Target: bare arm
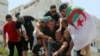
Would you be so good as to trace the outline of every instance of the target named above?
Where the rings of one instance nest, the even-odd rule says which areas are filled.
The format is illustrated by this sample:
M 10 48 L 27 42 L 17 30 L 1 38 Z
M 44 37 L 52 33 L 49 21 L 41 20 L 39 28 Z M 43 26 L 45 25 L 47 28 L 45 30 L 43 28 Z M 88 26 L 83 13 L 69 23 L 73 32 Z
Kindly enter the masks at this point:
M 70 45 L 68 52 L 67 51 L 66 55 L 71 55 L 71 52 L 74 45 L 73 40 L 72 42 L 71 40 Z
M 7 45 L 6 42 L 6 33 L 3 32 L 3 37 L 4 49 Z
M 7 46 L 6 41 L 6 26 L 4 26 L 3 29 L 3 40 L 4 48 Z
M 56 51 L 53 55 L 54 56 L 55 56 L 63 52 L 64 50 L 68 45 L 68 43 L 67 42 L 63 42 L 63 44 L 60 49 Z
M 43 45 L 45 49 L 45 56 L 49 56 L 49 52 L 46 44 L 46 39 L 43 39 Z
M 58 30 L 60 31 L 62 27 L 62 24 L 61 23 L 63 19 L 61 17 L 59 20 L 59 24 L 60 26 Z
M 44 39 L 51 39 L 51 37 L 46 35 L 41 32 L 41 28 L 39 24 L 37 26 L 37 34 L 43 38 Z

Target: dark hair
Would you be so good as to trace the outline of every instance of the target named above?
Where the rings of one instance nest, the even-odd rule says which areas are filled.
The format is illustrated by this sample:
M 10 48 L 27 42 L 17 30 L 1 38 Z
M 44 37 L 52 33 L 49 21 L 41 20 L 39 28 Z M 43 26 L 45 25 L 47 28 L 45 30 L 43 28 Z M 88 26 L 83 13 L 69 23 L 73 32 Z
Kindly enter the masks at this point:
M 7 18 L 11 18 L 13 17 L 9 14 L 6 15 L 6 20 Z
M 51 4 L 50 9 L 55 8 L 56 8 L 56 5 L 52 5 Z
M 63 19 L 62 22 L 66 22 L 64 23 L 68 24 L 68 21 L 65 19 Z
M 68 6 L 68 5 L 64 3 L 63 5 L 62 3 L 59 7 L 59 11 L 61 12 L 62 10 L 67 8 Z
M 15 14 L 15 17 L 17 17 L 21 14 L 19 12 Z

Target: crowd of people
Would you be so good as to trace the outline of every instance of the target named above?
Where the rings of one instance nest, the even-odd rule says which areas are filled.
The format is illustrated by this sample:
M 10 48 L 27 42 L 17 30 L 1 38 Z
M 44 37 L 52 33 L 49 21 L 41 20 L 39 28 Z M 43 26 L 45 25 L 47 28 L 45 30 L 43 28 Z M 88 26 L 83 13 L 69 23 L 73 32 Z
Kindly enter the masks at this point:
M 44 14 L 42 19 L 35 19 L 35 17 L 24 15 L 26 16 L 21 16 L 20 13 L 16 13 L 15 16 L 17 20 L 15 21 L 13 21 L 13 19 L 11 15 L 10 14 L 6 15 L 6 21 L 7 21 L 5 25 L 3 27 L 3 37 L 4 49 L 7 45 L 7 40 L 6 42 L 7 37 L 6 32 L 8 35 L 8 42 L 9 56 L 14 56 L 14 47 L 15 45 L 18 52 L 18 56 L 27 56 L 27 53 L 29 49 L 32 51 L 32 56 L 71 56 L 71 52 L 74 45 L 74 44 L 71 38 L 68 28 L 69 23 L 68 22 L 66 18 L 66 10 L 67 12 L 66 8 L 68 7 L 68 4 L 61 4 L 59 7 L 59 14 L 57 11 L 56 5 L 51 5 L 50 7 L 50 11 Z M 87 49 L 84 49 L 77 51 L 77 56 L 85 56 L 82 54 L 82 50 L 86 50 L 87 51 L 86 54 L 90 53 L 89 52 L 89 45 Z M 36 27 L 35 28 L 32 24 L 32 21 L 36 21 L 37 23 Z M 34 35 L 33 33 L 34 31 Z M 29 42 L 29 46 L 28 44 Z

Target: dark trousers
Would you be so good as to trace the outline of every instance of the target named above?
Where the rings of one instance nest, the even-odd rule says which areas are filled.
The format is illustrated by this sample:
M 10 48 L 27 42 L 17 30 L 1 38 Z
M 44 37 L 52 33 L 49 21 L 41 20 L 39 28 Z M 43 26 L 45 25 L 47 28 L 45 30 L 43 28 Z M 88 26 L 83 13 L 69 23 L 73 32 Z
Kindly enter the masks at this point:
M 28 41 L 30 45 L 30 49 L 31 51 L 33 47 L 33 43 L 34 37 L 33 36 L 33 32 L 28 32 L 27 34 L 29 38 L 29 41 Z
M 8 42 L 9 54 L 9 56 L 14 56 L 14 49 L 15 45 L 18 52 L 18 56 L 22 56 L 22 49 L 21 42 L 15 42 L 17 43 L 9 41 Z

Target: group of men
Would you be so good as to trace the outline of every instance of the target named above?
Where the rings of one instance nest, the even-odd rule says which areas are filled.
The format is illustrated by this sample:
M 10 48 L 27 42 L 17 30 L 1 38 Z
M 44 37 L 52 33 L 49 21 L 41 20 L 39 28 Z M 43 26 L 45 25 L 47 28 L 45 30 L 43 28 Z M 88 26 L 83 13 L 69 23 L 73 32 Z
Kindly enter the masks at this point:
M 17 20 L 15 21 L 14 22 L 12 16 L 8 14 L 6 17 L 6 21 L 7 21 L 3 28 L 3 33 L 4 47 L 8 46 L 7 45 L 6 38 L 7 40 L 6 32 L 8 35 L 8 42 L 9 56 L 14 56 L 14 47 L 15 45 L 18 52 L 18 56 L 27 56 L 27 54 L 29 47 L 30 47 L 30 51 L 31 50 L 33 54 L 31 55 L 36 56 L 71 56 L 71 51 L 73 47 L 73 45 L 74 45 L 69 32 L 68 27 L 68 22 L 66 18 L 66 10 L 67 12 L 66 8 L 69 6 L 67 4 L 63 4 L 59 6 L 59 14 L 57 11 L 56 5 L 51 5 L 50 7 L 50 11 L 49 11 L 44 15 L 43 19 L 38 20 L 31 16 L 21 16 L 20 13 L 16 13 L 16 15 L 15 16 Z M 34 28 L 31 21 L 38 21 L 36 27 L 36 28 L 34 31 Z M 84 56 L 81 53 L 80 49 L 78 52 L 77 50 L 78 55 L 76 56 Z M 35 37 L 33 37 L 33 32 L 35 31 Z M 30 46 L 28 45 L 28 41 L 30 44 Z M 24 30 L 22 29 L 25 28 Z

